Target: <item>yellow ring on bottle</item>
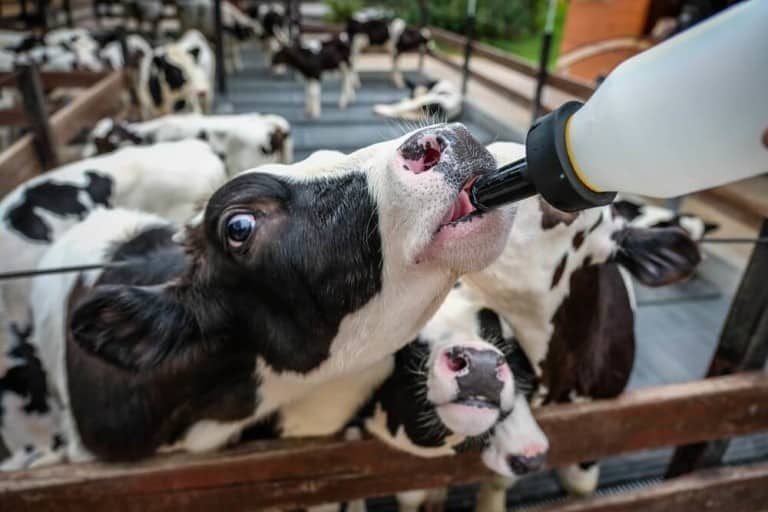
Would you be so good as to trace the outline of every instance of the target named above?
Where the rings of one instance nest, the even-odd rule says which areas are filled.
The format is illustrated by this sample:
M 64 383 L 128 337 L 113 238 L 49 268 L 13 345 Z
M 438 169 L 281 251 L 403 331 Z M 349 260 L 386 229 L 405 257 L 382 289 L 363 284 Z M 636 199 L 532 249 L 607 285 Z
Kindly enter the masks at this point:
M 566 151 L 571 165 L 578 179 L 589 189 L 595 192 L 601 192 L 601 190 L 589 183 L 583 172 L 578 165 L 574 157 L 570 140 L 570 124 L 573 118 L 573 115 L 566 121 L 565 130 L 565 137 Z

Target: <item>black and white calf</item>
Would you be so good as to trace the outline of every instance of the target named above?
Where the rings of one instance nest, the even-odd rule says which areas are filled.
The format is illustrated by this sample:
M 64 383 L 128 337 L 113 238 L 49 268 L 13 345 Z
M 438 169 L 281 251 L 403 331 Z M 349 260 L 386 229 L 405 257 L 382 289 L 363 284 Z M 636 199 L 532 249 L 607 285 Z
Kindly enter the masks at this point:
M 679 227 L 685 230 L 695 240 L 700 240 L 707 234 L 719 228 L 718 224 L 709 222 L 694 214 L 683 212 L 677 212 L 667 208 L 645 203 L 637 199 L 622 197 L 613 203 L 613 204 L 619 214 L 629 221 L 630 225 L 638 227 Z
M 436 119 L 448 121 L 456 119 L 461 113 L 462 107 L 462 95 L 454 83 L 448 80 L 429 80 L 422 82 L 416 82 L 406 79 L 405 83 L 410 91 L 409 97 L 393 104 L 378 104 L 373 107 L 377 114 L 387 117 L 409 120 L 432 120 Z
M 366 48 L 370 46 L 385 46 L 392 59 L 392 80 L 399 89 L 405 86 L 402 74 L 399 69 L 399 59 L 402 53 L 426 48 L 431 39 L 430 30 L 408 27 L 404 19 L 368 18 L 360 19 L 353 17 L 347 22 L 347 33 L 351 46 L 353 67 L 359 54 Z
M 167 447 L 196 451 L 216 449 L 237 438 L 246 427 L 312 391 L 320 383 L 374 365 L 415 338 L 462 273 L 478 270 L 498 257 L 511 225 L 514 209 L 506 208 L 464 219 L 468 187 L 474 178 L 496 168 L 496 160 L 459 124 L 430 127 L 344 156 L 327 153 L 291 166 L 270 166 L 232 178 L 210 197 L 201 220 L 186 229 L 183 246 L 173 241 L 174 227 L 143 214 L 120 211 L 96 211 L 61 237 L 40 262 L 41 266 L 65 265 L 93 258 L 102 261 L 131 260 L 132 264 L 99 272 L 37 278 L 32 296 L 35 324 L 29 341 L 48 379 L 46 400 L 52 424 L 45 443 L 19 438 L 6 441 L 15 457 L 24 452 L 20 467 L 66 455 L 70 461 L 93 457 L 109 460 L 129 460 L 145 457 Z M 17 408 L 4 410 L 2 431 L 21 432 L 30 413 Z M 27 390 L 3 390 L 26 398 Z
M 208 143 L 213 151 L 225 162 L 228 176 L 233 176 L 239 172 L 269 163 L 291 163 L 293 143 L 289 124 L 282 116 L 254 114 L 247 114 L 206 116 L 197 114 L 180 114 L 164 116 L 153 120 L 140 123 L 126 123 L 109 118 L 101 120 L 90 133 L 82 155 L 87 157 L 110 152 L 120 147 L 199 138 Z
M 558 211 L 536 197 L 519 203 L 515 223 L 501 257 L 486 269 L 465 276 L 462 281 L 479 303 L 496 312 L 509 323 L 537 376 L 532 405 L 614 397 L 624 390 L 630 375 L 634 359 L 634 299 L 632 287 L 625 270 L 647 285 L 658 286 L 678 281 L 691 275 L 701 258 L 697 246 L 685 232 L 678 228 L 643 228 L 630 226 L 612 207 L 596 208 L 575 214 Z M 580 494 L 592 493 L 597 484 L 599 469 L 595 462 L 587 462 L 559 470 L 561 481 L 569 491 Z M 503 510 L 504 495 L 499 486 L 488 484 L 481 493 L 479 510 Z M 498 142 L 488 147 L 501 165 L 524 156 L 524 146 Z
M 179 41 L 156 48 L 140 62 L 137 91 L 145 118 L 182 111 L 191 110 L 198 113 L 209 107 L 212 93 L 211 73 L 209 68 L 212 57 L 202 47 L 202 43 L 196 35 L 187 33 Z
M 250 17 L 257 23 L 262 49 L 265 53 L 267 65 L 271 63 L 272 55 L 279 50 L 281 46 L 288 45 L 289 41 L 288 31 L 289 21 L 285 14 L 285 10 L 283 4 L 265 3 L 260 2 L 252 3 L 248 7 L 247 12 Z M 301 27 L 295 26 L 293 29 L 297 34 Z
M 127 148 L 108 155 L 87 159 L 55 169 L 24 183 L 4 197 L 0 204 L 0 254 L 5 255 L 0 264 L 0 272 L 34 268 L 51 244 L 96 208 L 124 207 L 154 212 L 176 222 L 182 222 L 193 216 L 201 204 L 226 178 L 222 162 L 204 142 L 191 140 L 139 148 Z M 0 353 L 4 354 L 13 349 L 13 339 L 20 333 L 29 333 L 33 306 L 29 300 L 31 282 L 28 278 L 0 282 Z M 81 263 L 96 262 L 95 255 L 83 255 Z
M 242 69 L 241 46 L 244 42 L 254 38 L 260 31 L 258 24 L 231 2 L 226 1 L 221 3 L 222 15 L 222 26 L 225 38 L 224 51 L 224 62 L 228 72 L 234 72 Z M 215 40 L 215 25 L 214 4 L 213 0 L 186 0 L 177 2 L 177 10 L 182 28 L 199 30 L 211 40 Z
M 350 62 L 350 46 L 343 36 L 337 36 L 329 40 L 317 44 L 305 45 L 301 44 L 283 47 L 272 56 L 272 67 L 288 66 L 298 71 L 306 81 L 305 114 L 311 118 L 318 118 L 321 114 L 321 80 L 324 73 L 337 71 L 341 73 L 341 91 L 338 108 L 343 109 L 351 102 L 355 101 L 355 73 Z

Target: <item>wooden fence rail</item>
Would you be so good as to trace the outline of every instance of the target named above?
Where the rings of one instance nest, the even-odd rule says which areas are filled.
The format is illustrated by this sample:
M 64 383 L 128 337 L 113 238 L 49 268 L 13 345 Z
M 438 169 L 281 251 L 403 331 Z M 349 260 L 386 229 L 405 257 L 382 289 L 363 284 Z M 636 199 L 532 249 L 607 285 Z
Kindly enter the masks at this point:
M 538 68 L 532 63 L 486 44 L 475 41 L 473 45 L 473 55 L 485 58 L 512 70 L 516 71 L 533 79 L 538 76 Z M 569 77 L 554 72 L 548 74 L 546 85 L 553 87 L 582 100 L 588 99 L 594 91 L 594 85 L 582 80 Z M 465 37 L 437 27 L 429 27 L 435 41 L 458 51 L 462 51 L 466 43 Z
M 748 512 L 764 511 L 768 502 L 768 464 L 757 464 L 743 467 L 727 467 L 698 472 L 687 476 L 673 479 L 647 488 L 609 496 L 599 496 L 582 499 L 571 499 L 565 503 L 537 509 L 537 512 L 703 512 L 707 511 Z
M 82 464 L 57 466 L 8 474 L 0 480 L 0 510 L 58 512 L 108 508 L 112 512 L 136 512 L 251 510 L 272 506 L 287 508 L 393 493 L 397 491 L 473 482 L 487 474 L 475 452 L 449 458 L 421 459 L 394 450 L 374 440 L 348 441 L 329 439 L 254 443 L 223 453 L 199 456 L 178 454 L 131 465 Z M 613 400 L 545 407 L 537 411 L 537 418 L 553 444 L 548 464 L 556 466 L 632 451 L 729 437 L 768 429 L 768 374 L 747 373 L 689 383 L 634 391 Z
M 122 104 L 122 91 L 126 88 L 127 80 L 123 71 L 115 71 L 108 74 L 92 73 L 85 75 L 81 73 L 44 73 L 40 75 L 44 87 L 48 85 L 75 87 L 89 86 L 82 93 L 78 94 L 73 101 L 52 115 L 48 120 L 52 142 L 51 147 L 67 143 L 83 128 L 92 126 L 101 118 L 115 113 Z M 34 177 L 48 169 L 41 161 L 35 147 L 35 137 L 31 133 L 23 136 L 6 149 L 0 155 L 0 198 L 22 182 Z M 8 114 L 13 118 L 21 114 Z

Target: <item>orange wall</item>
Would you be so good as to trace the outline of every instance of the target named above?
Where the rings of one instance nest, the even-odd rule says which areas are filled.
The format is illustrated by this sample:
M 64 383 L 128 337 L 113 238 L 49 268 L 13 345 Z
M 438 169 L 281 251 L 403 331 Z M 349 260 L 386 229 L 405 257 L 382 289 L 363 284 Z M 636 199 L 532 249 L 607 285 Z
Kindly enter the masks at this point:
M 594 43 L 617 38 L 637 38 L 642 37 L 650 6 L 651 0 L 570 0 L 564 30 L 563 38 L 559 53 L 563 55 L 574 50 Z M 563 71 L 567 74 L 591 81 L 595 80 L 600 74 L 606 74 L 622 61 L 637 53 L 635 50 L 614 50 L 589 57 L 574 63 Z
M 636 37 L 642 35 L 651 0 L 570 0 L 569 4 L 560 53 L 566 53 L 581 46 L 599 41 L 621 37 Z

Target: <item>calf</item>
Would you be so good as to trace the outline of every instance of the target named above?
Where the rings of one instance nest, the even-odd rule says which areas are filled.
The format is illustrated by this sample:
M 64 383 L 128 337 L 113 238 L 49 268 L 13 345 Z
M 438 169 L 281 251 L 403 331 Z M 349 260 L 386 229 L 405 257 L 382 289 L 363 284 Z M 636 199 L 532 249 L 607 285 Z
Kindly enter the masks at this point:
M 151 55 L 146 56 L 140 63 L 138 81 L 138 95 L 145 117 L 153 117 L 189 109 L 200 114 L 204 105 L 208 105 L 208 97 L 211 93 L 210 77 L 195 58 L 200 58 L 200 53 L 196 54 L 185 44 L 171 43 L 154 49 Z
M 322 42 L 318 48 L 312 48 L 300 45 L 288 46 L 283 47 L 272 56 L 272 67 L 286 65 L 298 71 L 306 81 L 305 114 L 311 118 L 318 118 L 321 113 L 321 80 L 323 73 L 330 71 L 341 71 L 341 93 L 339 101 L 339 108 L 343 109 L 355 99 L 354 74 L 350 60 L 350 47 L 343 37 L 337 36 L 330 40 Z
M 289 124 L 283 117 L 273 115 L 249 114 L 206 116 L 195 114 L 180 114 L 165 116 L 141 123 L 126 123 L 109 119 L 105 119 L 99 122 L 91 133 L 83 151 L 86 157 L 113 151 L 117 148 L 132 145 L 141 145 L 196 138 L 207 142 L 211 148 L 225 163 L 228 175 L 233 176 L 239 172 L 269 163 L 290 163 L 292 159 L 292 148 L 293 144 Z
M 634 358 L 633 299 L 631 282 L 625 279 L 618 264 L 646 285 L 659 286 L 691 276 L 700 259 L 697 246 L 685 232 L 677 228 L 661 228 L 651 229 L 632 227 L 610 207 L 592 209 L 576 214 L 558 211 L 536 197 L 519 203 L 515 225 L 500 259 L 483 271 L 467 275 L 463 280 L 482 304 L 494 310 L 510 324 L 537 376 L 532 402 L 533 406 L 595 398 L 613 398 L 622 392 L 629 378 Z M 580 494 L 592 492 L 597 484 L 599 469 L 595 462 L 587 462 L 560 470 L 561 481 L 568 490 Z M 504 494 L 490 484 L 481 491 L 480 508 L 484 510 L 503 510 Z M 522 146 L 514 144 L 494 144 L 488 147 L 500 163 L 513 161 L 524 155 Z
M 398 65 L 401 54 L 410 51 L 425 49 L 432 38 L 428 29 L 419 29 L 407 26 L 404 20 L 397 18 L 390 20 L 385 18 L 361 19 L 353 17 L 348 20 L 346 32 L 351 45 L 353 67 L 360 52 L 369 46 L 385 46 L 392 59 L 392 78 L 395 85 L 399 88 L 405 87 L 404 81 Z
M 679 212 L 650 204 L 646 204 L 636 199 L 631 199 L 623 197 L 613 203 L 617 212 L 629 222 L 631 226 L 642 227 L 679 227 L 685 230 L 695 240 L 700 240 L 707 234 L 719 228 L 718 224 L 709 222 L 696 215 L 684 212 Z
M 278 51 L 282 45 L 289 45 L 288 28 L 289 21 L 285 14 L 283 6 L 279 4 L 265 4 L 260 2 L 258 3 L 249 5 L 247 12 L 250 17 L 257 23 L 262 49 L 265 54 L 267 65 L 271 64 L 272 55 Z M 298 33 L 301 27 L 293 27 L 294 33 Z
M 127 148 L 108 155 L 87 159 L 52 170 L 19 186 L 0 201 L 0 253 L 7 255 L 0 265 L 2 272 L 34 268 L 47 249 L 69 229 L 96 207 L 125 207 L 154 212 L 179 223 L 192 216 L 198 206 L 225 178 L 223 164 L 204 142 L 192 140 L 180 142 L 159 144 L 144 148 Z M 31 326 L 29 294 L 31 282 L 28 278 L 0 282 L 0 321 L 0 353 L 5 354 L 11 346 L 10 338 L 16 333 L 27 333 Z M 84 255 L 82 262 L 94 262 L 95 255 Z
M 258 25 L 235 5 L 231 2 L 221 2 L 222 26 L 225 38 L 224 51 L 225 66 L 228 72 L 234 72 L 242 69 L 242 62 L 240 48 L 242 43 L 255 37 L 259 31 Z M 214 4 L 213 0 L 195 0 L 195 1 L 178 2 L 178 13 L 182 27 L 189 29 L 197 29 L 207 36 L 211 40 L 215 40 L 215 25 Z
M 374 106 L 374 111 L 378 114 L 383 116 L 408 120 L 453 120 L 461 114 L 462 104 L 462 97 L 458 88 L 450 80 L 428 80 L 424 82 L 414 82 L 406 79 L 406 84 L 410 91 L 410 95 L 399 102 L 391 105 L 379 104 Z
M 377 363 L 414 338 L 445 297 L 459 275 L 482 268 L 498 256 L 511 225 L 513 208 L 466 216 L 467 190 L 474 178 L 496 168 L 496 160 L 460 125 L 437 125 L 343 156 L 330 153 L 290 166 L 270 166 L 238 176 L 222 186 L 209 199 L 200 221 L 186 227 L 183 247 L 172 240 L 173 227 L 135 212 L 95 212 L 60 238 L 41 261 L 41 266 L 67 265 L 93 259 L 126 264 L 102 271 L 37 278 L 32 296 L 35 324 L 29 343 L 51 383 L 46 405 L 55 420 L 44 445 L 18 438 L 6 443 L 14 454 L 24 452 L 23 466 L 65 455 L 71 460 L 96 457 L 106 460 L 128 460 L 146 457 L 165 447 L 197 451 L 217 449 L 238 436 L 243 429 L 313 390 L 318 384 Z M 17 408 L 4 412 L 3 428 L 18 433 L 28 413 Z M 27 397 L 27 390 L 4 390 L 5 394 Z

